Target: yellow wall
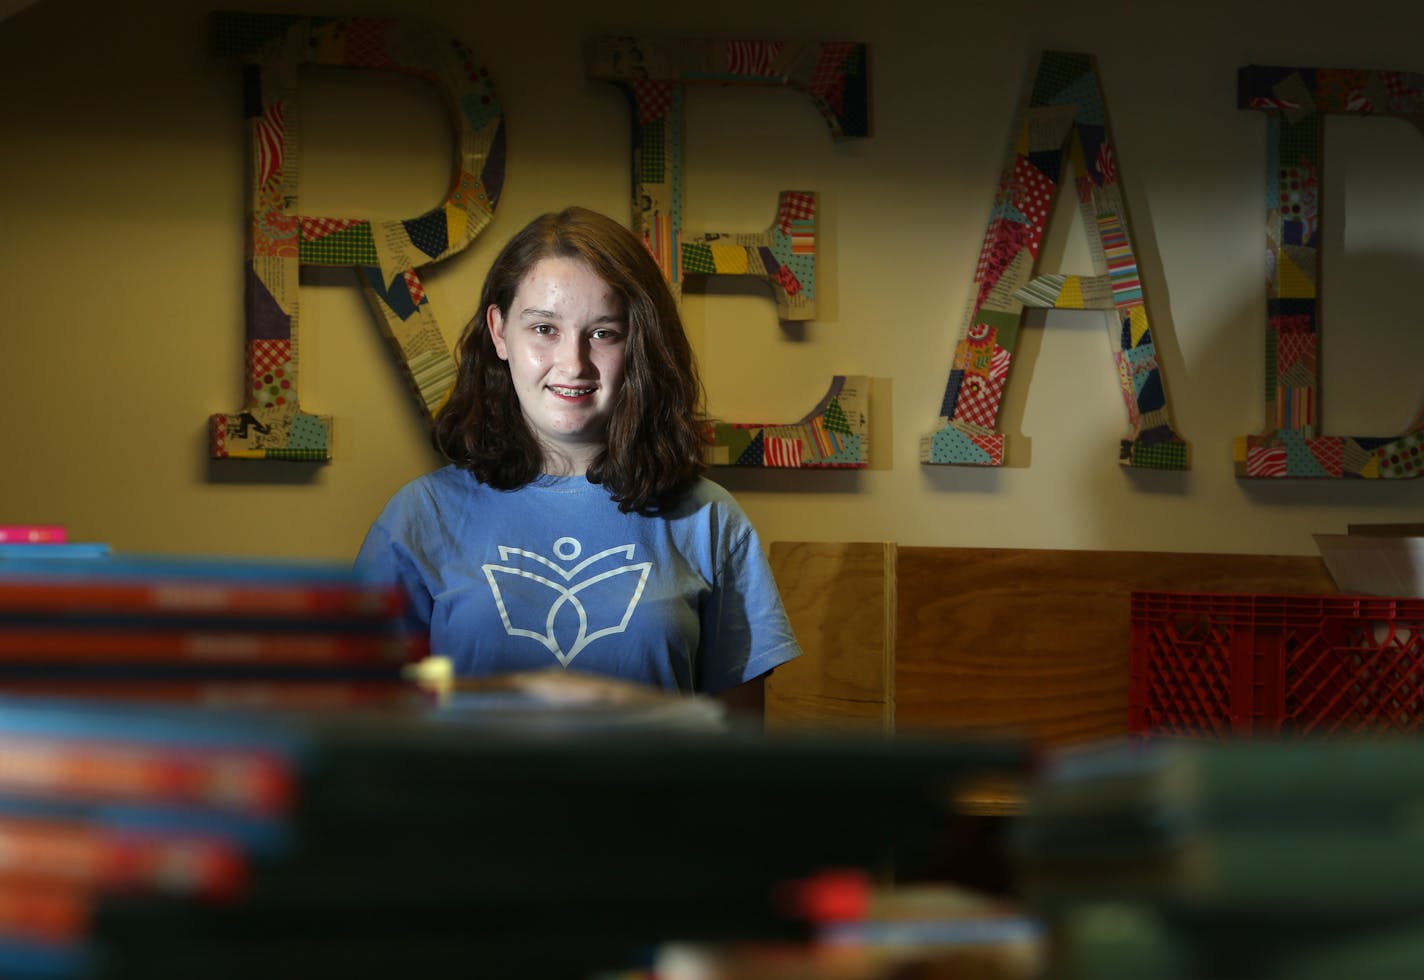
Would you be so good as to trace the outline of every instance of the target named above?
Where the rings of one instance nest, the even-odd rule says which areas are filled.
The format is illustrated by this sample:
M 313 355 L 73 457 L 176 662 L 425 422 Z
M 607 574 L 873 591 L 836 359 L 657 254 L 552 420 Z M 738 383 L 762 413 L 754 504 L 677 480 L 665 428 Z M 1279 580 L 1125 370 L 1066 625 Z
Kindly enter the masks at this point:
M 793 421 L 812 407 L 835 372 L 872 376 L 872 468 L 858 473 L 715 470 L 769 539 L 897 539 L 901 544 L 1291 553 L 1313 553 L 1312 535 L 1355 523 L 1419 520 L 1424 482 L 1238 481 L 1231 463 L 1233 437 L 1264 429 L 1265 117 L 1235 108 L 1236 68 L 1248 63 L 1424 70 L 1424 9 L 1387 2 L 1268 4 L 980 4 L 966 18 L 909 4 L 839 0 L 725 1 L 714 7 L 643 2 L 323 4 L 292 0 L 241 9 L 419 17 L 464 40 L 492 73 L 509 131 L 505 192 L 491 227 L 470 249 L 426 273 L 433 310 L 453 345 L 498 243 L 540 211 L 580 202 L 628 220 L 629 117 L 620 91 L 584 77 L 582 44 L 602 34 L 868 41 L 871 47 L 874 136 L 834 145 L 811 103 L 789 91 L 694 89 L 687 100 L 686 226 L 691 230 L 757 231 L 770 223 L 778 189 L 817 189 L 822 198 L 821 316 L 809 325 L 779 326 L 769 295 L 720 285 L 684 300 L 715 413 L 734 421 Z M 136 551 L 352 557 L 367 526 L 394 488 L 438 462 L 351 272 L 320 269 L 303 277 L 300 361 L 302 408 L 335 417 L 334 459 L 328 466 L 207 460 L 207 416 L 241 408 L 246 144 L 237 65 L 210 54 L 207 5 L 171 0 L 143 4 L 143 15 L 93 0 L 40 0 L 0 19 L 0 273 L 6 286 L 0 334 L 0 522 L 65 522 L 74 536 Z M 1053 313 L 1022 337 L 1000 417 L 1011 464 L 1000 470 L 922 466 L 917 443 L 935 422 L 1009 130 L 1034 53 L 1047 47 L 1097 55 L 1176 426 L 1194 447 L 1187 473 L 1122 471 L 1115 454 L 1127 426 L 1100 317 Z M 1424 400 L 1424 335 L 1412 297 L 1424 264 L 1424 140 L 1399 121 L 1339 119 L 1329 124 L 1323 396 L 1326 433 L 1389 435 L 1404 430 Z M 376 217 L 415 216 L 443 197 L 451 152 L 441 104 L 422 84 L 389 76 L 312 71 L 304 105 L 303 212 Z M 1091 272 L 1074 212 L 1060 207 L 1040 271 Z

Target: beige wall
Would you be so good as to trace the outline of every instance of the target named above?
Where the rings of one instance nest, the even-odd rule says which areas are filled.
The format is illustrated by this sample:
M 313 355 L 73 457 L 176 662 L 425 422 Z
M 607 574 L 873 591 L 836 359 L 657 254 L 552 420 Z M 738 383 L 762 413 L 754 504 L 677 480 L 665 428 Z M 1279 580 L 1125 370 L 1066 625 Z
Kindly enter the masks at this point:
M 1424 70 L 1424 10 L 1380 2 L 1337 4 L 1144 3 L 1095 23 L 1101 4 L 979 4 L 967 19 L 905 3 L 725 0 L 712 15 L 651 2 L 496 4 L 436 1 L 398 6 L 466 41 L 492 74 L 509 129 L 505 193 L 489 231 L 469 249 L 427 272 L 432 308 L 453 344 L 497 245 L 535 213 L 576 201 L 628 218 L 629 124 L 622 94 L 583 77 L 582 42 L 599 34 L 866 41 L 871 45 L 874 136 L 834 145 L 810 103 L 790 91 L 693 90 L 687 104 L 686 224 L 689 229 L 756 230 L 769 224 L 778 189 L 815 188 L 823 201 L 821 316 L 811 324 L 781 327 L 768 295 L 720 285 L 683 303 L 702 358 L 712 411 L 733 421 L 793 421 L 812 407 L 835 372 L 872 376 L 872 468 L 858 473 L 716 470 L 769 539 L 895 539 L 904 544 L 1294 553 L 1313 553 L 1312 532 L 1340 532 L 1348 523 L 1420 520 L 1424 482 L 1238 481 L 1231 463 L 1233 437 L 1263 429 L 1265 117 L 1235 108 L 1236 68 L 1248 63 Z M 0 353 L 0 522 L 65 522 L 74 536 L 133 551 L 300 555 L 348 559 L 390 492 L 437 461 L 351 272 L 321 269 L 303 278 L 301 340 L 301 406 L 335 418 L 335 459 L 327 466 L 206 460 L 206 417 L 241 407 L 244 144 L 238 67 L 209 53 L 206 5 L 167 0 L 146 4 L 142 22 L 111 3 L 41 0 L 0 20 L 0 270 L 6 286 Z M 1097 55 L 1173 412 L 1195 455 L 1187 473 L 1122 471 L 1115 458 L 1126 424 L 1102 320 L 1093 314 L 1051 314 L 1022 338 L 999 422 L 1011 440 L 1007 468 L 923 467 L 917 441 L 933 428 L 1012 118 L 1034 53 L 1048 47 Z M 1424 395 L 1424 335 L 1412 296 L 1424 264 L 1424 140 L 1397 120 L 1331 120 L 1325 277 L 1324 431 L 1334 434 L 1396 434 L 1414 419 Z M 421 84 L 385 76 L 313 71 L 304 107 L 303 211 L 383 218 L 419 214 L 444 195 L 450 149 L 441 105 Z M 1091 272 L 1072 208 L 1059 210 L 1040 271 Z M 243 9 L 390 15 L 392 4 L 288 1 Z

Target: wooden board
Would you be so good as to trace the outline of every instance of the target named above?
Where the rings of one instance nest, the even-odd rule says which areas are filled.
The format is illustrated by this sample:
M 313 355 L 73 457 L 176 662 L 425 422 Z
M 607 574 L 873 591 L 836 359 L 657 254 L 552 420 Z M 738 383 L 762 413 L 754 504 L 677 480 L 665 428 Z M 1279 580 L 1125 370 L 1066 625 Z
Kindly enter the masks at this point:
M 1128 730 L 1129 593 L 1140 590 L 1227 593 L 1333 593 L 1337 591 L 1319 556 L 1277 556 L 1107 551 L 899 547 L 897 563 L 898 598 L 895 640 L 895 722 L 897 730 L 956 730 L 1022 736 L 1046 743 L 1063 743 L 1121 736 Z
M 803 656 L 775 670 L 766 686 L 766 725 L 769 730 L 792 728 L 853 728 L 889 732 L 894 725 L 894 638 L 896 602 L 895 545 L 888 542 L 854 543 L 773 542 L 769 555 L 791 624 L 803 648 Z

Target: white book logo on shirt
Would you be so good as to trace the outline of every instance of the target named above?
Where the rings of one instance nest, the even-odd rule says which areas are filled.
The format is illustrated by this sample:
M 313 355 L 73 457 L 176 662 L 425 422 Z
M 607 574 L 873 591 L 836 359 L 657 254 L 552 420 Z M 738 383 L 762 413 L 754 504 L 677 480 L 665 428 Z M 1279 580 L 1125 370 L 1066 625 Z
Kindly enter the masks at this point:
M 643 592 L 652 562 L 631 563 L 635 545 L 614 547 L 577 562 L 583 547 L 576 538 L 562 537 L 553 544 L 554 557 L 568 566 L 533 552 L 509 546 L 498 546 L 501 563 L 482 565 L 507 634 L 535 639 L 548 649 L 565 668 L 586 646 L 599 638 L 624 631 Z M 627 564 L 598 569 L 621 556 Z

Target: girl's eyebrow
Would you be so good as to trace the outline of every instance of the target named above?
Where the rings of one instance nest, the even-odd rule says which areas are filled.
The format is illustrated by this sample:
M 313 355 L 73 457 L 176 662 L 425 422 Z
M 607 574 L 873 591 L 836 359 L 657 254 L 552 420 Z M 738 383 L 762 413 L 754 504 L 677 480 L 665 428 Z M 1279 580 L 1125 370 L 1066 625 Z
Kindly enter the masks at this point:
M 521 316 L 528 318 L 558 320 L 558 314 L 553 311 L 531 308 L 527 308 L 521 311 Z M 622 324 L 625 316 L 615 313 L 608 313 L 593 318 L 589 323 L 596 324 Z

